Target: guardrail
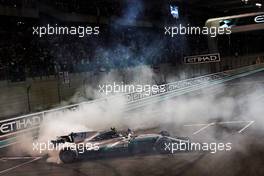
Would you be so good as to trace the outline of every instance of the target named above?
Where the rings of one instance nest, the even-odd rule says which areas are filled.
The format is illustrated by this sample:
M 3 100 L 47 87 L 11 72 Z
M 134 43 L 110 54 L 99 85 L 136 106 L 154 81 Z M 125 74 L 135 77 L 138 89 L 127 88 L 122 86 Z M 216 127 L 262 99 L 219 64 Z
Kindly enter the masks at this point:
M 258 65 L 249 66 L 238 69 L 206 75 L 204 76 L 193 78 L 188 79 L 161 85 L 165 87 L 165 92 L 155 92 L 157 93 L 152 92 L 147 95 L 146 92 L 137 93 L 139 92 L 129 93 L 117 96 L 111 96 L 103 98 L 77 104 L 62 107 L 40 112 L 27 115 L 17 117 L 0 121 L 0 148 L 10 145 L 14 143 L 13 139 L 16 135 L 23 134 L 29 131 L 35 130 L 37 131 L 41 123 L 47 114 L 56 112 L 61 111 L 75 110 L 80 106 L 84 105 L 98 102 L 107 101 L 111 99 L 117 98 L 121 96 L 125 96 L 127 100 L 127 104 L 130 106 L 149 100 L 166 95 L 174 94 L 178 92 L 187 92 L 183 90 L 194 91 L 193 87 L 200 88 L 202 86 L 209 86 L 210 82 L 215 84 L 216 82 L 222 83 L 225 79 L 230 78 L 235 79 L 234 75 L 237 75 L 256 70 L 260 69 L 264 69 L 264 64 Z

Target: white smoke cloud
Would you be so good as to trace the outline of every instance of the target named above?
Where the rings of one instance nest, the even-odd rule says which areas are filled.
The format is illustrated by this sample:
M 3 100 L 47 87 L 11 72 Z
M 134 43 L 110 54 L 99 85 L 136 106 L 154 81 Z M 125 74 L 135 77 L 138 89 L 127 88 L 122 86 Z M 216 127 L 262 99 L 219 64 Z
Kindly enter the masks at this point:
M 239 124 L 235 126 L 223 127 L 219 126 L 211 127 L 197 135 L 193 135 L 193 132 L 200 129 L 184 127 L 185 124 L 205 123 L 241 120 L 248 121 L 252 120 L 256 122 L 247 129 L 251 132 L 264 133 L 262 128 L 264 111 L 263 100 L 260 101 L 264 92 L 262 87 L 252 85 L 246 88 L 233 87 L 228 85 L 219 85 L 201 90 L 195 94 L 190 94 L 170 99 L 160 102 L 151 104 L 143 108 L 126 111 L 127 106 L 126 98 L 120 95 L 115 98 L 100 102 L 88 104 L 84 104 L 79 108 L 73 111 L 69 110 L 62 112 L 56 112 L 48 114 L 42 124 L 40 129 L 38 141 L 45 142 L 56 138 L 56 136 L 65 135 L 72 132 L 105 130 L 115 126 L 118 129 L 123 129 L 130 128 L 136 130 L 154 128 L 158 130 L 167 130 L 174 136 L 189 136 L 192 140 L 200 142 L 203 141 L 225 141 L 233 143 L 233 149 L 242 152 L 247 152 L 247 138 L 242 135 L 235 135 L 244 125 Z M 123 74 L 128 74 L 132 83 L 149 84 L 153 81 L 153 76 L 152 69 L 145 67 L 139 67 L 141 68 L 129 69 Z M 30 151 L 32 148 L 32 142 L 29 138 L 20 145 L 20 150 L 23 150 L 32 155 L 37 155 Z M 111 73 L 99 80 L 99 83 L 104 82 L 121 81 L 118 76 L 115 80 L 116 73 Z M 50 152 L 49 162 L 58 162 L 58 153 Z M 235 130 L 229 129 L 234 127 Z M 227 138 L 225 139 L 226 136 L 232 136 Z

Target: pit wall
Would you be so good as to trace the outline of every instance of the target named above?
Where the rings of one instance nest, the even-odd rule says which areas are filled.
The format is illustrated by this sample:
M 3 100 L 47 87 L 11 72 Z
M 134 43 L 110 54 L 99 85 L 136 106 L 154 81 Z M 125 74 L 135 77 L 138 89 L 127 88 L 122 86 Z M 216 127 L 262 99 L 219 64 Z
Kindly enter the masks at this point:
M 93 73 L 87 72 L 85 73 L 69 74 L 69 83 L 64 83 L 62 79 L 56 76 L 52 76 L 43 78 L 28 78 L 25 82 L 17 83 L 13 83 L 6 81 L 0 81 L 0 119 L 4 119 L 10 117 L 44 110 L 59 106 L 90 100 L 93 96 L 90 90 L 93 88 L 98 88 L 99 80 L 107 80 L 111 82 L 111 79 L 103 79 L 108 74 L 104 72 Z M 259 55 L 254 55 L 245 57 L 223 58 L 220 63 L 200 64 L 192 65 L 180 64 L 175 66 L 169 65 L 162 65 L 158 68 L 152 69 L 153 73 L 150 78 L 146 77 L 149 84 L 158 83 L 158 84 L 176 81 L 189 78 L 238 68 L 250 65 L 258 64 L 264 62 L 264 54 L 263 54 L 257 59 Z M 137 82 L 142 78 L 140 75 L 132 78 L 131 76 L 131 72 L 122 70 L 111 72 L 117 81 L 123 82 L 127 82 L 132 79 Z M 136 67 L 133 72 L 137 72 Z

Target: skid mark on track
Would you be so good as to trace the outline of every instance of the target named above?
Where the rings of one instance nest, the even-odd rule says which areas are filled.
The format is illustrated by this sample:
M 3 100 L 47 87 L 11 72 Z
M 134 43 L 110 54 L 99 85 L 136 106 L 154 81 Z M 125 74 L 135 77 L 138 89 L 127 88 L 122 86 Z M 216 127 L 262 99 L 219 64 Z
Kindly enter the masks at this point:
M 184 165 L 180 168 L 179 169 L 179 170 L 176 174 L 176 176 L 184 175 L 184 174 L 190 170 L 190 168 L 195 166 L 195 164 L 196 164 L 204 158 L 207 154 L 204 154 L 200 156 L 196 159 Z
M 0 171 L 0 175 L 2 175 L 9 172 L 14 170 L 18 168 L 26 165 L 34 162 L 41 159 L 43 157 L 35 157 L 35 158 L 29 161 L 25 162 L 22 163 L 17 165 L 4 170 Z
M 59 168 L 64 169 L 62 170 L 66 172 L 71 171 L 72 171 L 76 174 L 73 175 L 78 176 L 88 176 L 90 175 L 82 171 L 81 170 L 78 165 L 78 167 L 76 167 L 75 163 L 74 165 L 68 164 L 56 164 L 54 163 L 52 164 L 53 168 Z M 77 164 L 81 164 L 79 163 L 77 162 Z
M 122 175 L 117 169 L 117 168 L 108 163 L 101 161 L 97 161 L 97 163 L 106 168 L 111 170 L 112 172 L 115 176 L 122 176 Z

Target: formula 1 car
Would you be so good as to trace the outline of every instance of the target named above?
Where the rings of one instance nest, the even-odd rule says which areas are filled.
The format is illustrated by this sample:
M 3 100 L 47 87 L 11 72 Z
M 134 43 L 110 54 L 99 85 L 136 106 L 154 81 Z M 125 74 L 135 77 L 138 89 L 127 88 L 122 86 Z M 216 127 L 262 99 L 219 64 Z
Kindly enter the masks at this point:
M 165 146 L 171 143 L 189 143 L 189 139 L 185 137 L 177 137 L 175 138 L 171 137 L 167 131 L 162 131 L 158 134 L 144 134 L 136 135 L 129 129 L 125 132 L 117 132 L 114 127 L 110 129 L 112 130 L 100 132 L 86 132 L 72 133 L 68 135 L 59 137 L 55 140 L 51 140 L 54 146 L 63 145 L 59 152 L 59 156 L 60 160 L 64 163 L 71 163 L 78 160 L 89 159 L 93 159 L 107 157 L 111 157 L 126 156 L 138 154 L 169 154 L 170 150 Z

